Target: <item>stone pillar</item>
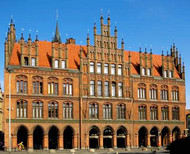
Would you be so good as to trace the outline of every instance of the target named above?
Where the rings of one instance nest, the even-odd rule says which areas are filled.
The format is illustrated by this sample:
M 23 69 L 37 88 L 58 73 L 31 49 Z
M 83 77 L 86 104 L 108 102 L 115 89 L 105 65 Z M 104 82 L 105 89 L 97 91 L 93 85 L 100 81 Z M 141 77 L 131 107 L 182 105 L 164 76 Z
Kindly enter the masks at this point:
M 113 139 L 112 137 L 113 144 L 113 148 L 117 148 L 117 135 L 115 134 L 113 134 Z
M 151 135 L 149 133 L 147 136 L 147 147 L 151 147 L 151 141 L 150 143 Z
M 130 136 L 128 135 L 126 135 L 126 146 L 130 146 L 130 139 L 129 141 Z
M 101 133 L 99 136 L 100 145 L 100 149 L 103 149 L 103 135 Z
M 63 134 L 59 134 L 58 143 L 58 148 L 59 150 L 63 150 Z
M 77 136 L 76 132 L 73 136 L 73 148 L 76 149 L 77 149 Z
M 87 149 L 89 149 L 89 134 L 85 134 L 85 138 L 86 142 L 85 147 Z
M 172 143 L 173 138 L 171 133 L 169 136 L 169 142 Z
M 28 150 L 34 149 L 33 148 L 33 134 L 29 134 L 28 137 Z
M 139 141 L 138 134 L 135 134 L 135 139 L 136 137 L 135 141 L 136 139 L 136 144 L 135 144 L 138 149 L 139 145 Z
M 12 149 L 16 149 L 17 147 L 17 134 L 14 134 L 12 137 Z
M 49 145 L 48 141 L 49 143 L 48 138 L 48 134 L 44 134 L 43 144 L 43 148 L 44 150 L 48 150 L 49 149 Z
M 159 132 L 158 137 L 158 147 L 161 147 L 161 134 Z

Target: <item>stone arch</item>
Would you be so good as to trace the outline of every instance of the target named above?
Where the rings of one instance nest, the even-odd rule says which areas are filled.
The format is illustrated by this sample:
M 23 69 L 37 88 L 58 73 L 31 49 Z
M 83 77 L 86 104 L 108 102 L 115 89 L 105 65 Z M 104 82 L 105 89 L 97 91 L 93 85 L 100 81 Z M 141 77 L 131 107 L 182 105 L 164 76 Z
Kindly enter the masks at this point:
M 17 133 L 20 127 L 22 127 L 22 126 L 26 128 L 29 133 L 29 130 L 26 125 L 22 124 L 21 124 L 17 126 L 16 126 L 13 132 L 13 135 L 17 135 Z
M 34 128 L 33 126 L 33 148 L 36 149 L 43 149 L 44 135 L 44 130 L 42 126 L 38 125 L 37 124 Z
M 4 150 L 4 132 L 2 131 L 0 131 L 0 139 L 1 143 L 0 146 L 0 150 Z
M 74 140 L 73 135 L 74 137 L 74 131 L 73 127 L 72 127 L 68 125 L 69 126 L 66 126 L 63 132 L 64 147 L 64 149 L 72 149 L 74 145 Z
M 53 125 L 53 126 L 50 127 L 48 133 L 49 148 L 50 149 L 58 149 L 58 142 L 59 132 L 60 132 L 58 127 L 57 127 Z
M 113 148 L 113 139 L 114 129 L 110 126 L 106 126 L 105 128 L 104 126 L 103 137 L 103 144 L 104 148 Z
M 71 125 L 66 125 L 61 129 L 60 134 L 63 134 L 65 130 L 67 127 L 71 127 L 74 134 L 76 134 L 76 132 L 75 127 L 74 127 Z
M 48 134 L 48 133 L 51 128 L 51 127 L 55 126 L 53 127 L 57 127 L 58 131 L 58 132 L 60 135 L 60 131 L 59 127 L 58 127 L 55 125 L 52 125 L 48 126 L 45 130 L 44 128 L 44 133 L 47 134 Z
M 117 134 L 117 148 L 126 148 L 127 144 L 126 141 L 127 143 L 126 138 L 127 140 L 127 134 L 128 134 L 127 130 L 124 126 L 120 126 L 119 128 L 118 126 L 117 132 L 116 136 Z
M 180 128 L 176 126 L 176 127 L 173 128 L 172 133 L 172 141 L 174 141 L 180 138 L 181 132 Z
M 88 132 L 89 134 L 89 148 L 99 148 L 99 139 L 100 129 L 96 126 L 91 126 Z
M 17 134 L 16 132 L 17 136 L 17 144 L 22 143 L 24 147 L 24 149 L 27 149 L 28 147 L 28 133 L 29 135 L 28 131 L 29 132 L 27 127 L 23 125 L 19 125 L 21 126 L 17 127 Z
M 161 132 L 161 145 L 163 146 L 167 146 L 170 142 L 170 137 L 171 133 L 170 129 L 166 126 L 164 127 L 163 128 Z
M 159 131 L 158 127 L 154 126 L 150 129 L 150 136 L 151 134 L 150 139 L 150 144 L 152 147 L 156 147 L 160 145 L 158 145 L 159 143 Z
M 139 147 L 143 146 L 144 147 L 148 146 L 147 145 L 147 136 L 149 131 L 148 130 L 145 126 L 144 126 L 140 127 L 140 128 L 138 132 L 139 142 Z

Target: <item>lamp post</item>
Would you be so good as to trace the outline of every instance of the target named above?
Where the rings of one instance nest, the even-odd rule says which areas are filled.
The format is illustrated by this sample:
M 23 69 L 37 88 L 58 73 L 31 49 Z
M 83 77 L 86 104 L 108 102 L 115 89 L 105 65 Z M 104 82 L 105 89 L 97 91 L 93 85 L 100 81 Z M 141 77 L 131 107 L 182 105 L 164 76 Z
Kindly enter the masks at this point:
M 11 69 L 8 69 L 9 75 L 9 152 L 11 152 L 12 143 L 11 140 Z

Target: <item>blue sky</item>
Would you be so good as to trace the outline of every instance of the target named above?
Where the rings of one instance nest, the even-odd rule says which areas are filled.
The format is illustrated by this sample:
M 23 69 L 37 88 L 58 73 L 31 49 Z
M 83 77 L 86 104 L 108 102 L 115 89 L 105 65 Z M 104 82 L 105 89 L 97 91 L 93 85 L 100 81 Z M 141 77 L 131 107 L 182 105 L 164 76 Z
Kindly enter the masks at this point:
M 92 45 L 93 43 L 93 23 L 96 22 L 99 31 L 101 8 L 103 11 L 104 21 L 106 22 L 108 13 L 110 11 L 112 35 L 116 23 L 118 30 L 118 43 L 120 48 L 121 39 L 123 36 L 125 43 L 125 50 L 138 50 L 141 43 L 143 50 L 146 46 L 149 50 L 152 45 L 153 53 L 160 54 L 163 48 L 165 55 L 170 46 L 174 42 L 182 55 L 182 59 L 185 63 L 186 69 L 186 94 L 187 108 L 190 108 L 190 59 L 190 8 L 189 10 L 190 0 L 113 0 L 16 0 L 5 0 L 0 2 L 0 46 L 0 82 L 3 87 L 4 56 L 4 42 L 7 30 L 12 16 L 16 25 L 16 29 L 17 39 L 21 38 L 20 37 L 23 28 L 24 38 L 28 39 L 29 30 L 31 29 L 32 40 L 36 39 L 34 38 L 38 30 L 39 39 L 44 40 L 51 41 L 54 31 L 55 33 L 56 15 L 56 9 L 59 13 L 59 28 L 61 35 L 62 41 L 65 42 L 66 36 L 75 38 L 77 44 L 81 44 L 86 45 L 86 35 L 89 30 Z

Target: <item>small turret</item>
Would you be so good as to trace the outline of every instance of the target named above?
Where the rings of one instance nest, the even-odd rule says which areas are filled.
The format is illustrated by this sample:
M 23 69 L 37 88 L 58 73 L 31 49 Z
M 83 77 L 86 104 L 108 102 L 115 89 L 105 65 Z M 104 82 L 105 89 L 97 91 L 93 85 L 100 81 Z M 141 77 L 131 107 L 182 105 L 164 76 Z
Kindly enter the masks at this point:
M 61 43 L 61 39 L 58 26 L 58 19 L 56 23 L 56 28 L 55 33 L 54 42 L 56 42 Z

